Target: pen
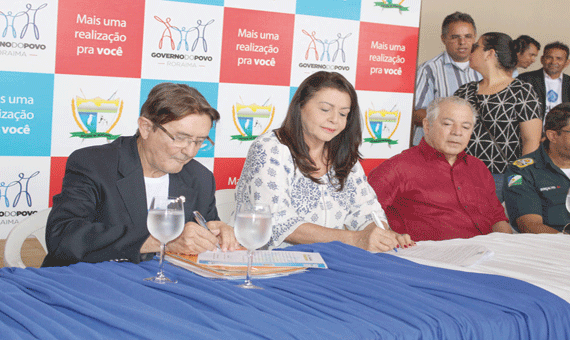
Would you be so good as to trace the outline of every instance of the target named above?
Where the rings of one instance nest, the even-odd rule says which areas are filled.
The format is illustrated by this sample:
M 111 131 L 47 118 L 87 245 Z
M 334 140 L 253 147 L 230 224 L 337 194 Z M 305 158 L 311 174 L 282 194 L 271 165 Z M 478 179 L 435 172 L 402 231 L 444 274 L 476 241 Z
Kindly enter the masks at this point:
M 195 219 L 198 223 L 200 225 L 206 229 L 207 230 L 211 232 L 211 231 L 207 226 L 206 221 L 199 211 L 193 211 L 193 212 Z M 220 248 L 219 243 L 218 242 L 217 247 L 219 250 Z
M 379 227 L 386 230 L 381 222 L 381 221 L 376 212 L 377 211 L 372 211 L 372 214 L 373 220 L 377 226 L 378 227 Z M 398 251 L 397 248 L 393 248 L 393 249 L 396 253 Z

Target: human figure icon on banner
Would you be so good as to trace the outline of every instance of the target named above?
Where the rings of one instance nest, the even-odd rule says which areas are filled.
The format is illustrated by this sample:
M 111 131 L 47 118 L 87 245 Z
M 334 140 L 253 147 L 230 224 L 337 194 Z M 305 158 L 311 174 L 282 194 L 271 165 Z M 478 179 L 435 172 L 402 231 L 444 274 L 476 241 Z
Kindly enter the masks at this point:
M 202 25 L 202 21 L 200 19 L 196 21 L 198 26 L 189 29 L 189 32 L 196 30 L 197 32 L 197 37 L 193 43 L 191 51 L 195 51 L 196 48 L 199 41 L 201 40 L 202 42 L 204 52 L 207 52 L 207 43 L 205 39 L 205 30 L 208 25 L 212 24 L 215 20 L 213 19 L 206 23 L 206 24 Z
M 21 179 L 17 181 L 14 183 L 19 184 L 20 190 L 20 192 L 15 196 L 12 207 L 16 207 L 16 206 L 19 202 L 22 193 L 25 193 L 28 206 L 31 207 L 32 205 L 32 198 L 30 194 L 29 193 L 29 181 L 40 173 L 40 171 L 37 171 L 28 177 L 25 177 L 24 173 L 21 173 L 17 176 Z M 26 179 L 25 184 L 25 189 L 21 182 Z
M 172 33 L 171 28 L 174 27 L 170 25 L 171 19 L 172 18 L 168 17 L 164 20 L 157 16 L 154 16 L 155 19 L 165 25 L 165 28 L 163 32 L 158 45 L 159 49 L 162 49 L 163 42 L 166 38 L 170 39 L 170 43 L 172 51 L 173 50 L 175 50 L 175 43 L 172 37 Z
M 182 46 L 183 41 L 185 45 L 185 50 L 188 51 L 189 49 L 189 45 L 187 39 L 188 33 L 196 28 L 191 28 L 187 30 L 185 29 L 187 28 L 183 27 L 180 29 L 174 26 L 171 26 L 172 28 L 180 33 L 180 40 L 177 47 L 177 50 L 180 50 Z
M 332 60 L 334 63 L 339 52 L 341 53 L 342 61 L 346 63 L 346 55 L 344 51 L 344 43 L 345 39 L 352 35 L 352 33 L 348 33 L 346 36 L 342 37 L 340 32 L 337 35 L 337 39 L 335 40 L 337 43 L 337 49 L 334 54 Z
M 16 28 L 15 30 L 14 24 L 15 18 L 21 16 L 25 14 L 25 12 L 19 12 L 15 14 L 12 14 L 12 11 L 8 11 L 6 14 L 0 11 L 0 15 L 4 16 L 6 20 L 6 26 L 4 30 L 3 31 L 2 35 L 3 39 L 8 33 L 10 28 L 13 38 L 17 38 Z
M 28 28 L 30 25 L 33 27 L 34 35 L 37 41 L 38 40 L 39 40 L 40 35 L 38 27 L 36 24 L 36 15 L 38 11 L 39 10 L 45 8 L 49 4 L 45 3 L 41 5 L 37 8 L 33 9 L 31 4 L 27 3 L 29 4 L 26 4 L 27 11 L 23 12 L 27 17 L 27 22 L 25 26 L 24 26 L 20 35 L 20 40 L 24 37 L 27 32 Z M 30 18 L 30 14 L 32 14 L 31 16 Z
M 329 42 L 328 39 L 323 40 L 317 39 L 317 42 L 321 43 L 323 47 L 323 51 L 321 55 L 320 61 L 323 61 L 326 54 L 327 60 L 328 61 L 330 61 L 331 60 L 329 51 L 330 47 L 330 45 L 336 42 L 336 40 L 333 40 Z
M 302 32 L 310 38 L 311 40 L 308 46 L 307 50 L 305 54 L 305 60 L 308 60 L 309 54 L 311 50 L 314 50 L 315 56 L 315 60 L 318 61 L 319 59 L 319 57 L 316 44 L 316 38 L 315 36 L 316 32 L 314 31 L 310 32 L 312 33 L 310 34 L 306 31 L 303 28 Z
M 14 181 L 6 185 L 5 182 L 0 182 L 0 201 L 3 197 L 4 198 L 4 202 L 6 207 L 8 208 L 11 205 L 7 196 L 8 188 L 9 188 L 16 185 L 18 183 Z M 2 194 L 2 189 L 4 189 L 4 191 Z

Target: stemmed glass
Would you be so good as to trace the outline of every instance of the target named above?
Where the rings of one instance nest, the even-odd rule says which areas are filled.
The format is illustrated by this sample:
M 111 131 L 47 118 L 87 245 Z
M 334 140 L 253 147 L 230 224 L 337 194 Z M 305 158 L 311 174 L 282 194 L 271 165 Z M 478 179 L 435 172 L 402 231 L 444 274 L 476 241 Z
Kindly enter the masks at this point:
M 250 278 L 250 273 L 255 250 L 265 245 L 269 241 L 272 232 L 271 223 L 271 213 L 270 208 L 267 204 L 257 203 L 250 204 L 244 203 L 237 208 L 236 218 L 234 228 L 236 238 L 238 242 L 247 249 L 248 263 L 246 278 L 245 282 L 238 287 L 249 289 L 263 289 L 263 288 L 253 285 Z
M 177 198 L 171 197 L 158 196 L 152 198 L 147 220 L 147 228 L 152 236 L 161 242 L 160 254 L 159 271 L 155 277 L 148 278 L 144 279 L 146 280 L 161 284 L 168 283 L 176 283 L 176 281 L 171 280 L 164 275 L 163 270 L 163 264 L 166 244 L 180 236 L 184 228 L 184 211 L 183 206 L 184 200 L 183 196 Z

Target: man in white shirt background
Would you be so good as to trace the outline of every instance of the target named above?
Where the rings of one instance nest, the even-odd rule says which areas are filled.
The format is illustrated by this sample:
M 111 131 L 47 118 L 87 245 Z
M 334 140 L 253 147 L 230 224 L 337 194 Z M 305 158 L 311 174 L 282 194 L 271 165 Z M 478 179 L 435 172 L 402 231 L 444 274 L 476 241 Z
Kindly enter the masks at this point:
M 561 103 L 570 101 L 570 76 L 563 73 L 564 69 L 570 64 L 569 55 L 569 47 L 561 42 L 554 42 L 545 46 L 541 61 L 543 68 L 539 70 L 524 73 L 519 75 L 518 79 L 531 83 L 539 97 L 543 111 L 543 121 L 551 108 Z

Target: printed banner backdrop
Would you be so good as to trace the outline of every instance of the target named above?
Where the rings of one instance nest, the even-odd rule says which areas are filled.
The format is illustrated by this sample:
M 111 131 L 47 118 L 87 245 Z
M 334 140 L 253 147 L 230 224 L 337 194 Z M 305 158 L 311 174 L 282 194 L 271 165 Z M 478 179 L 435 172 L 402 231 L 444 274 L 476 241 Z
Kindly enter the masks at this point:
M 356 87 L 362 112 L 363 144 L 361 148 L 363 166 L 367 172 L 388 158 L 409 147 L 409 142 L 421 0 L 273 0 L 135 0 L 131 1 L 109 0 L 3 0 L 0 5 L 0 238 L 5 238 L 14 225 L 23 219 L 50 206 L 54 195 L 60 192 L 67 158 L 74 150 L 88 146 L 110 143 L 120 136 L 133 135 L 136 130 L 140 107 L 155 84 L 168 81 L 187 84 L 198 89 L 221 114 L 221 119 L 209 133 L 215 144 L 205 143 L 195 158 L 214 172 L 218 189 L 235 188 L 251 142 L 258 136 L 279 127 L 286 113 L 289 101 L 300 83 L 312 73 L 322 70 L 340 72 Z

